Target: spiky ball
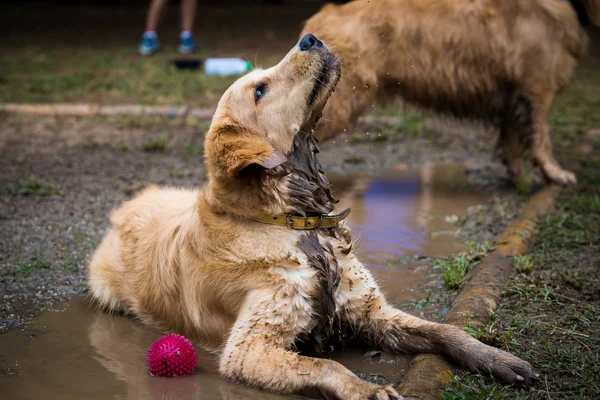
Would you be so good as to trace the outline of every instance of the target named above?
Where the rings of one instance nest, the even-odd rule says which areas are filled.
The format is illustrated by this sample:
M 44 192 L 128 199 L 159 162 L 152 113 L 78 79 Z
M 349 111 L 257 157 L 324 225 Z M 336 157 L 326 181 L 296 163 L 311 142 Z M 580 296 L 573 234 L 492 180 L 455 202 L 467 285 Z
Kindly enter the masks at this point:
M 158 339 L 151 345 L 147 354 L 147 366 L 150 374 L 155 375 L 169 377 L 186 375 L 195 371 L 197 363 L 197 359 L 196 352 L 191 342 L 183 336 L 178 334 L 168 334 Z

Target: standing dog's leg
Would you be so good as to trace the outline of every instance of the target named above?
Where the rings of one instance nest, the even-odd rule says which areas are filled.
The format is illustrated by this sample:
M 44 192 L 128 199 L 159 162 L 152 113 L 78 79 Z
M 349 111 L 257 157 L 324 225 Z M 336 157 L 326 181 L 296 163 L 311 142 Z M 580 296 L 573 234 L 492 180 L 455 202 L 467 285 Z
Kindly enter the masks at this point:
M 549 113 L 554 97 L 554 93 L 545 91 L 532 98 L 532 152 L 535 163 L 539 165 L 547 179 L 556 183 L 563 184 L 573 184 L 577 182 L 575 175 L 571 172 L 562 169 L 552 154 L 552 150 L 549 125 L 548 124 Z
M 455 326 L 430 322 L 414 317 L 394 308 L 388 304 L 369 271 L 350 253 L 346 256 L 339 254 L 338 259 L 344 269 L 336 300 L 345 319 L 344 323 L 353 327 L 369 344 L 393 353 L 435 353 L 449 356 L 474 372 L 485 373 L 490 369 L 494 377 L 512 383 L 529 382 L 536 375 L 530 364 L 504 351 L 486 345 L 478 341 L 461 329 Z
M 511 180 L 515 182 L 520 178 L 524 177 L 525 173 L 523 154 L 527 141 L 531 139 L 531 104 L 526 97 L 516 93 L 511 97 L 507 115 L 502 120 L 500 127 L 500 132 L 496 148 L 503 162 L 506 166 Z
M 296 290 L 295 296 L 292 287 L 287 287 L 274 293 L 270 291 L 256 292 L 248 296 L 252 303 L 247 301 L 231 331 L 220 360 L 220 372 L 225 377 L 257 386 L 264 389 L 285 393 L 296 393 L 316 389 L 326 396 L 341 399 L 365 400 L 370 399 L 384 400 L 401 398 L 391 386 L 383 387 L 363 381 L 340 364 L 331 360 L 304 357 L 290 350 L 295 338 L 302 326 L 310 322 L 311 310 L 304 308 L 309 300 Z

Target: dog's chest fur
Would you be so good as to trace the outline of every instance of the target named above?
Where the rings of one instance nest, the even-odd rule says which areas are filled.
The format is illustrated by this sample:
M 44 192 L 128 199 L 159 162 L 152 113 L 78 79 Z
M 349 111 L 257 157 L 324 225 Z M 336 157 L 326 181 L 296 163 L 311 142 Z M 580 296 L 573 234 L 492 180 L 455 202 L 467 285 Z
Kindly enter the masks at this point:
M 341 273 L 337 258 L 332 243 L 344 243 L 342 251 L 346 254 L 351 250 L 351 243 L 349 230 L 343 226 L 335 229 L 322 229 L 306 231 L 300 234 L 296 247 L 306 256 L 308 264 L 315 273 L 315 287 L 311 299 L 313 320 L 310 325 L 308 335 L 316 351 L 320 352 L 334 331 L 335 326 L 339 323 L 340 319 L 337 314 L 335 302 L 335 292 L 339 287 Z M 330 185 L 318 159 L 319 148 L 317 140 L 312 133 L 299 133 L 295 138 L 290 152 L 287 156 L 290 173 L 288 177 L 288 198 L 287 203 L 293 213 L 305 216 L 328 214 L 333 211 L 335 201 L 332 195 Z
M 301 265 L 291 265 L 287 268 L 282 266 L 275 269 L 285 282 L 279 291 L 285 293 L 280 299 L 276 293 L 274 300 L 278 304 L 277 309 L 288 316 L 284 318 L 289 325 L 287 329 L 294 332 L 294 336 L 302 340 L 302 350 L 312 353 L 321 353 L 333 342 L 329 339 L 340 333 L 341 309 L 336 303 L 337 292 L 341 289 L 341 267 L 338 261 L 338 255 L 344 255 L 349 253 L 351 249 L 350 233 L 348 229 L 343 225 L 335 229 L 324 229 L 300 232 L 294 246 L 294 254 L 292 258 L 297 260 Z M 289 308 L 287 315 L 283 308 Z

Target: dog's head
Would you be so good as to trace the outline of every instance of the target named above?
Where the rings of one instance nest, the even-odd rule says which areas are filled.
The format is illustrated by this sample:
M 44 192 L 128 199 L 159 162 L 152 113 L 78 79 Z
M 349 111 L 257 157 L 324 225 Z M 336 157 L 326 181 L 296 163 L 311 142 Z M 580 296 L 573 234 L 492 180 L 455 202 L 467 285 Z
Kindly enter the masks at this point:
M 309 33 L 291 50 L 279 64 L 266 70 L 258 69 L 237 80 L 224 94 L 220 100 L 207 136 L 205 146 L 206 160 L 212 176 L 219 179 L 232 180 L 243 179 L 248 168 L 254 171 L 273 171 L 286 161 L 286 155 L 290 152 L 294 138 L 300 132 L 309 133 L 320 117 L 324 106 L 340 78 L 341 68 L 337 59 L 329 50 L 325 44 Z

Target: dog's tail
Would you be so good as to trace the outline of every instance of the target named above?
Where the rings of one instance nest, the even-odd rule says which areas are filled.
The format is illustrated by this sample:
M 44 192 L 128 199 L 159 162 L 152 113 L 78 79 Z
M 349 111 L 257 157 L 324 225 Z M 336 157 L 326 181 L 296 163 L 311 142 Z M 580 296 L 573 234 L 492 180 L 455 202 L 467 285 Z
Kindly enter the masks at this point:
M 575 59 L 579 60 L 585 55 L 587 47 L 587 36 L 579 23 L 576 12 L 568 1 L 550 0 L 543 0 L 538 2 L 547 17 L 551 19 L 553 23 L 552 25 L 557 29 L 558 33 L 562 35 L 562 43 L 565 48 Z

